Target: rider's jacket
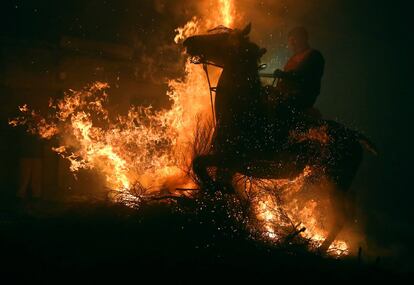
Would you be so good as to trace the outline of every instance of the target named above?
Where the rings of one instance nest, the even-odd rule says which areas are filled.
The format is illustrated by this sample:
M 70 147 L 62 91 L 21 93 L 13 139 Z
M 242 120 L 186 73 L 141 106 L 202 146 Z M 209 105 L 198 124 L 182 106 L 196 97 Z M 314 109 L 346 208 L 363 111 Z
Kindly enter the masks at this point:
M 284 68 L 285 73 L 278 83 L 276 89 L 282 94 L 292 107 L 301 111 L 307 110 L 313 106 L 320 92 L 321 84 L 321 79 L 323 75 L 325 62 L 323 56 L 319 51 L 309 48 L 309 49 L 294 55 L 289 59 Z

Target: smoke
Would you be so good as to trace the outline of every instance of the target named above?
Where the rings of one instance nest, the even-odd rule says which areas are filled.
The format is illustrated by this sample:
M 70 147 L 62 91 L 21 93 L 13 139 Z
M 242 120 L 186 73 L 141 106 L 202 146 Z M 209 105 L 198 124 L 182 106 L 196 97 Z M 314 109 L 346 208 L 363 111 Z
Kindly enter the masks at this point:
M 318 0 L 314 1 L 297 0 L 289 1 L 276 1 L 266 0 L 262 1 L 248 0 L 232 1 L 232 9 L 235 13 L 234 25 L 230 28 L 241 28 L 250 22 L 252 23 L 251 39 L 259 45 L 269 50 L 262 60 L 269 65 L 269 71 L 282 66 L 289 56 L 286 46 L 287 34 L 289 30 L 295 26 L 300 25 L 307 27 L 310 32 L 312 41 L 315 31 L 320 32 L 320 27 L 324 25 L 322 20 L 327 16 L 334 5 L 329 1 Z M 152 7 L 154 13 L 151 20 L 154 24 L 150 27 L 150 31 L 144 38 L 138 31 L 132 32 L 133 41 L 139 55 L 137 62 L 137 74 L 145 79 L 149 79 L 156 84 L 164 84 L 167 78 L 174 78 L 182 75 L 183 63 L 181 52 L 182 47 L 173 43 L 174 31 L 177 27 L 182 26 L 195 16 L 201 19 L 212 19 L 216 13 L 218 18 L 220 17 L 216 0 L 196 1 L 182 0 L 176 1 L 154 0 Z M 225 23 L 207 22 L 205 29 L 212 28 L 216 25 Z
M 309 30 L 311 38 L 311 44 L 313 39 L 318 38 L 315 34 L 320 32 L 323 25 L 322 19 L 326 19 L 327 14 L 336 4 L 331 1 L 318 0 L 314 1 L 296 0 L 288 0 L 276 1 L 266 0 L 262 1 L 246 0 L 237 1 L 236 8 L 239 13 L 237 24 L 241 26 L 245 25 L 250 22 L 252 23 L 251 39 L 260 46 L 266 48 L 268 51 L 261 60 L 268 65 L 269 72 L 277 68 L 281 68 L 287 60 L 290 54 L 286 47 L 287 37 L 289 30 L 296 26 L 304 26 Z M 316 46 L 318 41 L 315 41 Z
M 407 239 L 408 217 L 411 212 L 411 195 L 405 190 L 412 186 L 409 180 L 411 165 L 409 160 L 397 160 L 406 156 L 406 150 L 410 148 L 410 140 L 406 139 L 409 128 L 408 109 L 412 104 L 400 104 L 406 101 L 411 90 L 409 62 L 403 54 L 409 47 L 406 40 L 409 33 L 409 8 L 398 12 L 398 4 L 374 1 L 324 0 L 233 0 L 234 8 L 237 12 L 235 27 L 241 27 L 252 21 L 251 39 L 268 50 L 262 61 L 269 64 L 269 70 L 282 67 L 289 55 L 286 49 L 286 35 L 290 28 L 300 25 L 308 29 L 312 46 L 322 51 L 327 63 L 321 93 L 317 104 L 326 117 L 338 118 L 365 131 L 382 149 L 382 160 L 367 160 L 357 179 L 355 188 L 360 189 L 361 202 L 374 213 L 378 212 L 381 217 L 370 217 L 372 232 L 380 239 Z M 142 1 L 129 0 L 107 1 L 92 0 L 88 1 L 75 0 L 62 2 L 50 1 L 28 1 L 17 9 L 11 6 L 2 10 L 2 34 L 7 37 L 52 41 L 62 35 L 127 44 L 135 49 L 135 78 L 144 79 L 145 85 L 166 86 L 166 78 L 178 78 L 183 74 L 182 47 L 173 43 L 176 28 L 183 25 L 195 15 L 201 17 L 217 13 L 216 0 L 193 1 L 187 0 L 164 0 Z M 149 100 L 168 99 L 164 92 L 149 92 L 138 90 L 136 104 L 141 104 L 145 95 L 150 93 Z M 376 229 L 386 220 L 395 233 L 391 234 L 389 228 Z M 18 97 L 16 92 L 11 96 L 5 96 L 9 106 L 16 106 L 11 97 Z M 28 100 L 41 101 L 35 96 L 24 95 Z M 33 66 L 30 62 L 34 55 L 30 54 L 26 70 Z M 18 66 L 18 61 L 10 60 L 10 65 Z M 402 21 L 407 21 L 403 28 L 399 26 Z M 385 208 L 392 214 L 383 213 Z M 36 9 L 41 15 L 33 13 Z M 389 194 L 391 188 L 394 194 Z
M 388 51 L 383 45 L 381 30 L 392 30 L 383 26 L 386 22 L 380 18 L 387 19 L 387 8 L 373 13 L 371 3 L 354 3 L 357 1 L 299 0 L 281 0 L 277 1 L 267 0 L 258 1 L 252 0 L 232 1 L 237 15 L 233 28 L 241 28 L 251 21 L 252 25 L 251 40 L 268 50 L 261 60 L 269 66 L 264 72 L 270 72 L 283 66 L 290 54 L 286 47 L 287 34 L 290 29 L 298 25 L 306 27 L 309 32 L 311 46 L 322 51 L 326 61 L 326 70 L 322 86 L 322 92 L 318 99 L 317 105 L 326 117 L 336 118 L 365 131 L 377 141 L 383 137 L 383 130 L 379 130 L 377 125 L 390 125 L 389 117 L 379 116 L 378 121 L 371 118 L 380 114 L 389 114 L 389 101 L 382 99 L 388 97 L 377 95 L 393 92 L 384 82 L 389 82 L 386 73 L 378 74 L 379 65 L 386 71 L 387 60 L 391 62 L 392 57 L 383 59 L 384 55 L 395 54 L 392 50 Z M 218 12 L 213 1 L 170 1 L 156 0 L 154 5 L 159 23 L 159 30 L 155 30 L 149 41 L 143 41 L 150 51 L 147 55 L 157 65 L 159 61 L 161 52 L 153 52 L 153 46 L 168 45 L 172 42 L 175 28 L 183 25 L 195 15 L 201 18 Z M 380 195 L 366 188 L 370 185 L 379 185 L 378 189 L 386 189 L 378 180 L 376 173 L 396 172 L 385 165 L 382 170 L 371 162 L 362 172 L 368 175 L 368 182 L 355 181 L 354 188 L 363 190 L 360 207 L 373 207 L 374 201 L 380 202 Z M 176 44 L 177 56 L 164 61 L 165 65 L 176 66 L 175 70 L 179 73 L 181 66 L 176 64 L 180 56 L 180 47 Z M 150 73 L 159 79 L 160 69 L 151 69 Z M 396 180 L 390 178 L 388 184 L 391 188 Z M 365 220 L 369 218 L 360 218 L 368 213 L 363 210 L 359 218 Z M 376 112 L 370 111 L 369 106 L 375 106 Z M 370 217 L 371 221 L 376 221 L 376 217 Z M 384 80 L 378 80 L 377 75 Z
M 330 25 L 326 25 L 326 21 L 331 21 L 334 16 L 331 11 L 340 8 L 338 2 L 322 0 L 309 1 L 301 0 L 283 0 L 279 1 L 265 0 L 261 1 L 251 0 L 232 1 L 231 9 L 235 12 L 234 25 L 230 28 L 241 28 L 251 22 L 252 26 L 251 39 L 260 46 L 266 48 L 268 51 L 261 60 L 269 65 L 268 71 L 282 67 L 288 58 L 289 52 L 286 48 L 287 34 L 291 28 L 299 25 L 304 26 L 309 30 L 311 43 L 318 47 L 320 41 L 330 35 L 335 33 L 329 30 Z M 137 38 L 136 42 L 143 48 L 141 52 L 142 62 L 141 69 L 145 69 L 143 73 L 148 78 L 155 78 L 158 83 L 164 82 L 163 75 L 171 78 L 180 74 L 183 65 L 176 62 L 179 57 L 180 46 L 171 44 L 175 28 L 183 25 L 195 16 L 202 19 L 208 19 L 220 16 L 217 7 L 217 0 L 194 1 L 184 0 L 175 1 L 153 0 L 153 8 L 155 12 L 154 20 L 157 24 L 151 35 L 145 38 Z M 211 28 L 222 23 L 207 21 L 205 29 Z M 169 57 L 164 56 L 169 53 Z

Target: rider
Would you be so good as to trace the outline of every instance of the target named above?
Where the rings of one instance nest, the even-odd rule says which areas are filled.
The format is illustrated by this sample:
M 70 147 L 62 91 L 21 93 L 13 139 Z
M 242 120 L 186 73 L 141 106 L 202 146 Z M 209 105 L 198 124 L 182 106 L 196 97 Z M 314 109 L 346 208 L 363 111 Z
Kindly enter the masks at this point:
M 324 58 L 320 52 L 310 47 L 308 39 L 308 33 L 304 27 L 296 27 L 289 32 L 288 37 L 288 47 L 293 53 L 293 55 L 284 66 L 284 70 L 276 69 L 273 74 L 278 80 L 276 87 L 267 87 L 267 94 L 270 102 L 277 104 L 269 104 L 271 120 L 275 124 L 276 134 L 270 130 L 271 134 L 267 135 L 265 141 L 270 142 L 270 147 L 279 149 L 288 137 L 289 130 L 297 126 L 307 118 L 321 118 L 320 113 L 313 106 L 320 92 L 321 84 L 321 80 L 324 70 Z
M 320 52 L 310 47 L 308 39 L 308 33 L 304 27 L 296 27 L 289 32 L 288 37 L 288 47 L 293 53 L 293 55 L 284 66 L 284 70 L 276 69 L 274 72 L 274 77 L 279 79 L 276 87 L 272 93 L 276 93 L 279 102 L 288 106 L 294 111 L 304 113 L 309 113 L 320 93 L 321 84 L 321 80 L 324 70 L 324 58 Z

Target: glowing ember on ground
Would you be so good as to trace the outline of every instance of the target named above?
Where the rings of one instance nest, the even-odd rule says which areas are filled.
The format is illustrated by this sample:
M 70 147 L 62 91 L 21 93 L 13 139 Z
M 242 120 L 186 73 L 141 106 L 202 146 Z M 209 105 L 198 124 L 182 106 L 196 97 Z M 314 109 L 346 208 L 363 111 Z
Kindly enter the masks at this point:
M 97 82 L 81 91 L 69 90 L 62 99 L 49 104 L 54 113 L 45 119 L 25 105 L 19 108 L 23 116 L 10 121 L 12 126 L 23 125 L 27 126 L 29 131 L 46 139 L 58 136 L 60 144 L 52 149 L 70 162 L 70 170 L 76 172 L 82 169 L 94 169 L 105 177 L 107 187 L 118 192 L 125 203 L 131 203 L 136 201 L 134 197 L 158 192 L 167 189 L 173 192 L 177 187 L 196 188 L 187 173 L 188 167 L 191 163 L 191 144 L 194 140 L 195 131 L 200 113 L 205 121 L 211 120 L 211 110 L 209 93 L 205 75 L 201 67 L 187 61 L 185 67 L 186 76 L 181 80 L 169 80 L 169 90 L 167 95 L 171 101 L 171 108 L 162 110 L 154 110 L 150 107 L 137 106 L 130 109 L 126 115 L 111 114 L 105 106 L 107 97 L 108 84 Z M 245 181 L 244 188 L 249 190 L 249 196 L 253 211 L 260 225 L 264 236 L 275 241 L 280 240 L 287 231 L 306 229 L 297 233 L 318 246 L 327 235 L 327 231 L 321 228 L 317 215 L 319 205 L 314 199 L 301 204 L 293 198 L 282 203 L 280 197 L 299 192 L 311 170 L 307 168 L 304 173 L 293 181 L 281 180 L 253 180 Z M 185 25 L 176 30 L 177 34 L 174 41 L 179 44 L 187 37 L 220 25 L 233 26 L 236 13 L 235 3 L 230 0 L 217 0 L 219 15 L 211 13 L 203 18 L 194 18 Z M 338 256 L 347 252 L 348 248 L 346 242 L 336 240 L 330 248 L 332 254 Z M 220 74 L 221 70 L 211 68 L 211 78 L 214 85 Z M 323 141 L 327 140 L 323 132 L 316 130 L 309 134 Z
M 312 174 L 311 167 L 306 167 L 304 172 L 293 180 L 267 180 L 251 179 L 247 181 L 243 187 L 247 188 L 249 192 L 248 194 L 251 199 L 254 213 L 261 232 L 264 239 L 269 239 L 276 242 L 285 242 L 298 236 L 303 239 L 311 250 L 317 249 L 323 242 L 328 234 L 328 230 L 325 226 L 324 216 L 327 214 L 326 201 L 318 201 L 315 199 L 306 199 L 304 202 L 301 198 L 305 181 Z M 328 249 L 328 254 L 334 257 L 340 257 L 349 254 L 349 249 L 347 243 L 341 240 L 335 240 Z M 315 196 L 316 192 L 311 194 Z

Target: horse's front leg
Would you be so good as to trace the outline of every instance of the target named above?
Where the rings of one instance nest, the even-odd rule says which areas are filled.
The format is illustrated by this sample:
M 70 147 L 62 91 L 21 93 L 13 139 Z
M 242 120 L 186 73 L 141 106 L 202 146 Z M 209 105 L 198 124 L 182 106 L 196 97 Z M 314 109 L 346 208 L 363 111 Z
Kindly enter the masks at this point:
M 215 191 L 220 190 L 227 193 L 236 193 L 232 185 L 232 178 L 235 173 L 230 166 L 226 161 L 219 157 L 215 155 L 202 155 L 196 157 L 193 161 L 193 170 L 202 188 Z M 208 171 L 208 167 L 213 167 L 213 166 L 217 167 L 216 176 L 216 180 L 214 181 Z
M 196 157 L 195 157 L 192 163 L 192 165 L 193 171 L 201 187 L 205 189 L 213 189 L 215 188 L 215 184 L 213 180 L 208 172 L 208 167 L 215 166 L 217 165 L 217 157 L 213 155 L 201 155 Z

